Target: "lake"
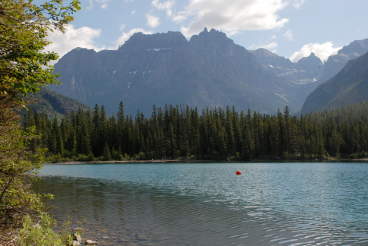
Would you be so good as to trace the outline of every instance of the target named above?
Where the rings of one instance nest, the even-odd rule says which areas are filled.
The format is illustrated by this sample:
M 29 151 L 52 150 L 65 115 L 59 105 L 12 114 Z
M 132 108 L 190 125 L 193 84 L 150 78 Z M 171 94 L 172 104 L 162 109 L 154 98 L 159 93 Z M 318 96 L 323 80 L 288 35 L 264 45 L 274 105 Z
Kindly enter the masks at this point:
M 39 172 L 43 179 L 34 186 L 38 191 L 56 194 L 56 198 L 49 203 L 52 214 L 61 222 L 71 218 L 75 226 L 79 225 L 86 229 L 85 237 L 98 241 L 100 245 L 111 246 L 181 246 L 274 245 L 368 245 L 368 165 L 364 163 L 274 163 L 266 164 L 258 163 L 236 164 L 229 163 L 215 164 L 161 164 L 47 165 Z M 238 170 L 243 174 L 238 176 L 234 174 Z

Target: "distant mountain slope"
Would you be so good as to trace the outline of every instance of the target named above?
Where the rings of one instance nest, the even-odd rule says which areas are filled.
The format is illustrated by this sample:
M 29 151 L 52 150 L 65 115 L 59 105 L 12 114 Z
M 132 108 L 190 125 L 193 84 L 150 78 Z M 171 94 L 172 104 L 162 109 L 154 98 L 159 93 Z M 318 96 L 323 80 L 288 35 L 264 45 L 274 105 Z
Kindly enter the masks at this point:
M 257 58 L 259 62 L 269 69 L 273 71 L 275 75 L 289 83 L 298 85 L 296 89 L 292 92 L 294 96 L 300 99 L 300 101 L 294 100 L 297 104 L 293 108 L 301 108 L 307 98 L 317 87 L 333 77 L 351 60 L 361 56 L 368 52 L 368 39 L 363 40 L 357 40 L 343 47 L 337 54 L 332 56 L 323 64 L 319 58 L 313 53 L 308 57 L 303 58 L 296 63 L 291 62 L 289 59 L 281 57 L 267 50 L 261 49 L 252 52 Z M 302 100 L 301 104 L 298 103 Z
M 296 64 L 297 67 L 301 70 L 303 75 L 304 75 L 304 81 L 307 82 L 316 82 L 318 78 L 323 70 L 324 65 L 320 59 L 313 53 L 311 53 L 310 56 L 300 59 Z M 311 79 L 312 77 L 312 81 L 308 81 L 308 79 Z
M 79 109 L 86 109 L 87 107 L 75 100 L 45 89 L 36 94 L 30 97 L 28 100 L 30 103 L 28 107 L 38 112 L 45 113 L 51 115 L 64 115 L 71 112 L 76 111 Z
M 320 82 L 324 82 L 330 79 L 335 76 L 338 72 L 342 70 L 347 63 L 351 60 L 359 57 L 363 55 L 368 52 L 368 39 L 364 39 L 366 40 L 360 40 L 354 41 L 348 45 L 343 47 L 337 54 L 330 57 L 329 58 L 325 64 L 322 72 L 319 78 Z
M 308 57 L 302 59 L 296 63 L 291 62 L 289 59 L 279 56 L 265 49 L 261 48 L 250 52 L 256 57 L 257 61 L 267 69 L 271 71 L 278 77 L 283 80 L 293 84 L 300 85 L 312 83 L 316 82 L 316 81 L 322 70 L 323 64 L 321 60 L 313 53 Z
M 337 75 L 317 88 L 307 99 L 302 109 L 302 113 L 307 113 L 320 111 L 328 109 L 335 108 L 361 102 L 368 101 L 368 53 L 349 62 Z
M 79 100 L 88 105 L 100 104 L 105 105 L 108 112 L 115 112 L 120 101 L 124 101 L 127 112 L 134 113 L 138 110 L 145 112 L 150 112 L 153 105 L 161 106 L 165 104 L 186 104 L 199 107 L 233 105 L 240 109 L 250 109 L 268 113 L 273 113 L 287 105 L 294 111 L 299 111 L 309 91 L 304 86 L 314 79 L 305 77 L 311 72 L 303 70 L 300 65 L 292 63 L 287 59 L 274 56 L 275 60 L 279 59 L 282 67 L 280 71 L 264 65 L 257 53 L 261 51 L 251 52 L 236 44 L 223 33 L 213 30 L 209 31 L 205 29 L 202 33 L 193 36 L 188 42 L 180 32 L 172 32 L 147 35 L 140 33 L 135 34 L 123 45 L 117 50 L 108 50 L 97 52 L 90 50 L 77 48 L 67 54 L 55 65 L 56 71 L 60 75 L 59 79 L 64 83 L 60 86 L 51 86 L 52 90 Z M 289 76 L 281 74 L 293 72 L 294 69 L 304 75 Z M 299 82 L 294 81 L 293 77 L 301 78 Z M 277 62 L 270 62 L 275 67 Z

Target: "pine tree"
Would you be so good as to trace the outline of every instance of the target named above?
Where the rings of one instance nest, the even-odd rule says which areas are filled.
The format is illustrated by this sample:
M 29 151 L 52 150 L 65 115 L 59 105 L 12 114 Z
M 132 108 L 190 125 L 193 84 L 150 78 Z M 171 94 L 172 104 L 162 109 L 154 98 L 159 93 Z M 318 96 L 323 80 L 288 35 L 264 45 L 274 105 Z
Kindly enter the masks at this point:
M 108 144 L 106 143 L 105 143 L 103 151 L 103 156 L 104 160 L 105 160 L 107 161 L 112 159 L 111 154 L 110 148 Z

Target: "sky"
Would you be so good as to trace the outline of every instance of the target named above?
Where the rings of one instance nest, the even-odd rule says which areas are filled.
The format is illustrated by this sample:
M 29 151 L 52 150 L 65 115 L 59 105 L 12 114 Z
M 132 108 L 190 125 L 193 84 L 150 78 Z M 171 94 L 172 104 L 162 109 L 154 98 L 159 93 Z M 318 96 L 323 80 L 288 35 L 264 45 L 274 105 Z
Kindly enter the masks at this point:
M 49 39 L 53 43 L 46 49 L 58 52 L 62 56 L 74 48 L 80 47 L 98 50 L 109 49 L 116 49 L 126 41 L 134 32 L 152 33 L 172 31 L 181 31 L 189 39 L 193 35 L 202 31 L 205 27 L 223 31 L 238 44 L 248 49 L 266 48 L 280 55 L 295 61 L 309 55 L 312 51 L 324 61 L 331 55 L 335 54 L 344 46 L 355 40 L 368 39 L 368 29 L 366 25 L 368 18 L 367 12 L 368 0 L 81 0 L 82 8 L 75 16 L 75 21 L 68 25 L 65 33 L 56 32 L 50 33 Z

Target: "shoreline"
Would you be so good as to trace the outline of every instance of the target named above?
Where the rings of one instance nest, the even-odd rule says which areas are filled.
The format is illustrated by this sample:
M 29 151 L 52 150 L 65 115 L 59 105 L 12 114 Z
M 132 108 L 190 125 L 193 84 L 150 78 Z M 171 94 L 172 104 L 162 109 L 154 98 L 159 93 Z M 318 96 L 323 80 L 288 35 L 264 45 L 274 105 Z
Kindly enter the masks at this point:
M 322 162 L 327 163 L 346 162 L 357 163 L 361 163 L 368 162 L 368 158 L 364 158 L 360 159 L 343 159 L 321 160 L 263 160 L 241 161 L 230 161 L 208 160 L 134 160 L 120 161 L 116 160 L 106 161 L 76 161 L 54 162 L 45 163 L 45 164 L 54 165 L 79 165 L 94 164 L 98 165 L 105 164 L 164 164 L 187 163 L 215 163 L 213 164 L 220 163 L 293 163 L 297 162 L 304 163 L 318 163 Z

